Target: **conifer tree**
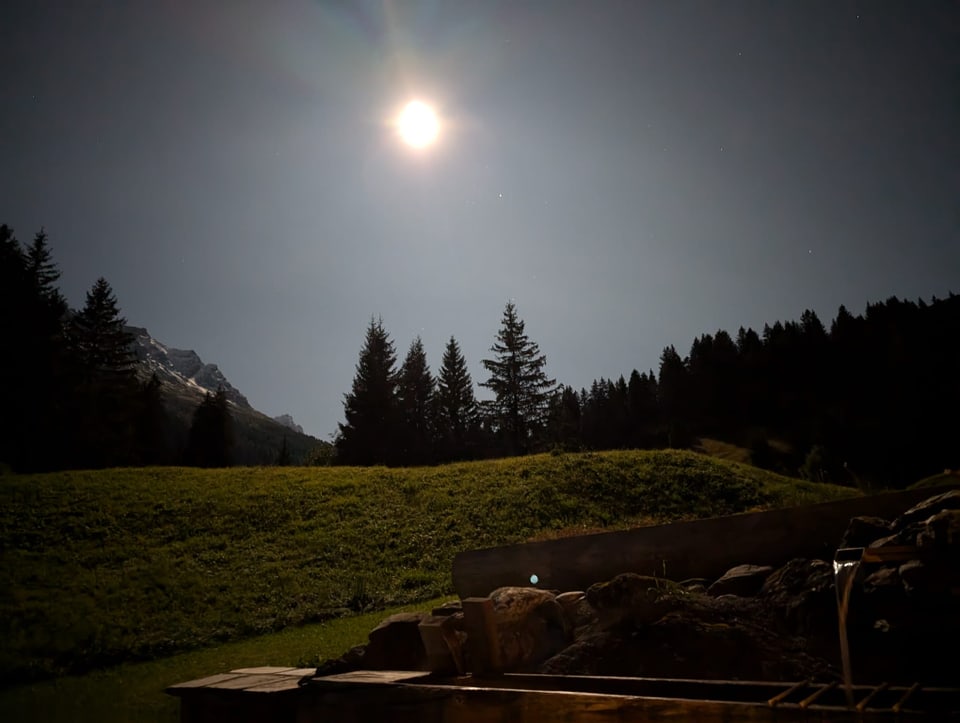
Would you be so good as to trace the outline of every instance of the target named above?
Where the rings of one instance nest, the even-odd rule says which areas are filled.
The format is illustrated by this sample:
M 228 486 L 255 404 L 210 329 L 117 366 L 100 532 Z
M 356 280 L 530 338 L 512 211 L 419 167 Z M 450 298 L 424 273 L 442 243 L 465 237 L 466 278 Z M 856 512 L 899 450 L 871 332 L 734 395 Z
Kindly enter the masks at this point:
M 136 359 L 132 348 L 133 336 L 125 330 L 126 321 L 120 314 L 117 300 L 109 283 L 101 276 L 87 294 L 84 309 L 74 318 L 71 330 L 71 341 L 85 373 L 103 385 L 124 384 L 134 378 Z
M 275 462 L 276 466 L 291 466 L 292 461 L 287 442 L 287 437 L 285 434 L 282 439 L 282 443 L 280 451 L 279 451 Z
M 77 366 L 76 393 L 73 400 L 74 454 L 76 461 L 86 466 L 99 467 L 132 463 L 135 454 L 134 423 L 137 388 L 135 373 L 136 361 L 132 348 L 133 338 L 125 329 L 125 320 L 120 314 L 116 298 L 108 282 L 100 277 L 87 294 L 85 306 L 73 319 L 68 332 L 72 356 Z
M 403 441 L 398 452 L 402 463 L 411 465 L 424 464 L 431 460 L 433 443 L 434 425 L 432 421 L 435 389 L 435 382 L 428 366 L 425 351 L 419 335 L 412 342 L 399 372 L 398 385 L 398 401 L 401 425 L 398 438 Z
M 508 455 L 524 454 L 528 452 L 545 426 L 556 382 L 545 375 L 546 356 L 541 353 L 538 345 L 526 336 L 524 323 L 519 317 L 512 301 L 506 305 L 495 344 L 490 349 L 496 356 L 492 359 L 484 359 L 481 363 L 491 376 L 480 385 L 493 391 L 495 398 L 486 404 L 489 419 Z
M 207 393 L 195 412 L 189 433 L 185 459 L 187 464 L 203 467 L 225 467 L 230 465 L 234 439 L 233 430 L 233 423 L 225 390 L 220 386 L 215 394 Z
M 459 345 L 452 335 L 445 348 L 437 384 L 436 407 L 436 416 L 441 457 L 445 459 L 461 459 L 470 456 L 470 447 L 478 421 L 477 417 L 478 409 L 474 393 L 472 380 Z
M 168 429 L 170 421 L 163 402 L 162 385 L 155 372 L 146 382 L 139 385 L 134 412 L 135 453 L 134 462 L 139 465 L 151 465 L 166 464 L 172 460 L 168 443 Z
M 350 393 L 345 395 L 344 404 L 345 422 L 339 425 L 339 433 L 336 441 L 337 461 L 342 464 L 370 465 L 395 463 L 398 456 L 396 452 L 398 425 L 398 376 L 395 368 L 396 356 L 394 345 L 383 325 L 382 319 L 371 319 L 360 355 Z

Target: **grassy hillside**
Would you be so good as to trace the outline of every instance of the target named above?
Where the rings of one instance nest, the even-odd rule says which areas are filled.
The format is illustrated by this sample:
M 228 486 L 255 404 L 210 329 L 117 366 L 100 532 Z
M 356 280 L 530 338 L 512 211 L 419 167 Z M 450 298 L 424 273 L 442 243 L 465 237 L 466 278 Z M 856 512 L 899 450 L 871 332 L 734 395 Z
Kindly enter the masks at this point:
M 827 500 L 854 494 L 853 490 L 790 480 L 758 469 L 686 452 L 663 451 L 552 455 L 411 469 L 347 468 L 128 469 L 0 477 L 0 678 L 7 683 L 90 669 L 123 661 L 150 659 L 222 641 L 243 638 L 352 611 L 421 600 L 450 592 L 451 559 L 459 550 L 518 542 L 563 530 L 621 528 L 640 521 L 691 518 Z

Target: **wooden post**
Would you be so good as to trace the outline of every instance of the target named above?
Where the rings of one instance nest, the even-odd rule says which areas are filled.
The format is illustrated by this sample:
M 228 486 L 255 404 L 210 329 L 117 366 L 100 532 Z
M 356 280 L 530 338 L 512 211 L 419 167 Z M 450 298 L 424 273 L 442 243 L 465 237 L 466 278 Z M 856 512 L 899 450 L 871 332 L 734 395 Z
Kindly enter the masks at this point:
M 470 672 L 478 674 L 503 672 L 499 639 L 496 623 L 493 602 L 489 597 L 469 597 L 463 600 L 464 623 L 467 635 L 467 646 Z
M 419 623 L 418 627 L 427 655 L 429 670 L 433 673 L 456 673 L 463 676 L 465 670 L 461 645 L 454 626 L 455 622 L 453 616 L 430 616 L 425 618 Z

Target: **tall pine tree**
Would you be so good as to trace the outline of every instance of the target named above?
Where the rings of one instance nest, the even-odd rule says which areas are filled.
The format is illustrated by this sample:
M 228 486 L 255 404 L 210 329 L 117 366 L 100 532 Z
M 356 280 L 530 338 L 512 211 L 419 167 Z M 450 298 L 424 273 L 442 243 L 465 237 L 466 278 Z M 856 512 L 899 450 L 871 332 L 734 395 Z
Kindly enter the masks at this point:
M 224 388 L 219 386 L 216 394 L 206 393 L 204 399 L 195 411 L 184 456 L 187 464 L 203 467 L 225 467 L 230 466 L 234 441 L 232 416 L 229 409 L 229 404 Z
M 513 301 L 506 304 L 497 338 L 491 349 L 496 357 L 480 362 L 491 376 L 480 385 L 493 391 L 495 398 L 486 404 L 490 422 L 502 444 L 502 451 L 509 455 L 525 454 L 531 450 L 545 426 L 556 382 L 545 375 L 546 356 L 541 353 L 538 345 L 526 336 L 524 323 L 518 316 Z
M 394 345 L 383 325 L 382 319 L 370 320 L 350 393 L 345 395 L 344 405 L 345 421 L 339 425 L 339 433 L 335 443 L 338 463 L 360 465 L 391 464 L 397 461 L 398 403 L 398 376 L 395 368 L 396 356 Z
M 435 382 L 428 366 L 425 351 L 419 335 L 412 342 L 399 373 L 398 384 L 398 399 L 401 427 L 398 431 L 402 442 L 398 460 L 404 464 L 416 465 L 424 464 L 432 460 L 434 431 L 433 412 Z
M 472 457 L 471 448 L 477 431 L 478 421 L 478 408 L 474 393 L 472 380 L 465 359 L 455 338 L 451 336 L 445 348 L 437 383 L 436 406 L 436 420 L 440 458 L 447 460 L 462 459 Z
M 72 353 L 77 365 L 77 383 L 73 416 L 75 460 L 85 466 L 99 467 L 128 464 L 134 461 L 136 444 L 133 433 L 137 391 L 135 354 L 132 349 L 133 337 L 125 329 L 126 320 L 120 315 L 118 303 L 108 282 L 100 277 L 87 294 L 84 308 L 73 318 L 68 332 Z

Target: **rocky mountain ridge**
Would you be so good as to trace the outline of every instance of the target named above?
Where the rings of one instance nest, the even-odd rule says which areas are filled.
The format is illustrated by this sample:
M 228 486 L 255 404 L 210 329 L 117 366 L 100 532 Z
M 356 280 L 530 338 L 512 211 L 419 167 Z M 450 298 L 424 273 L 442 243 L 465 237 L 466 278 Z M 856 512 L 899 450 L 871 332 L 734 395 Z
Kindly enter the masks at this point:
M 133 350 L 136 357 L 141 363 L 138 374 L 145 380 L 155 373 L 161 383 L 162 395 L 173 426 L 168 432 L 172 449 L 183 449 L 194 412 L 207 393 L 215 393 L 222 387 L 230 404 L 234 423 L 234 446 L 233 463 L 243 465 L 275 464 L 285 444 L 292 463 L 304 463 L 317 446 L 324 443 L 304 432 L 289 414 L 273 418 L 253 408 L 240 390 L 233 386 L 216 364 L 205 363 L 195 351 L 173 348 L 157 340 L 143 327 L 127 326 L 126 330 L 134 337 Z

